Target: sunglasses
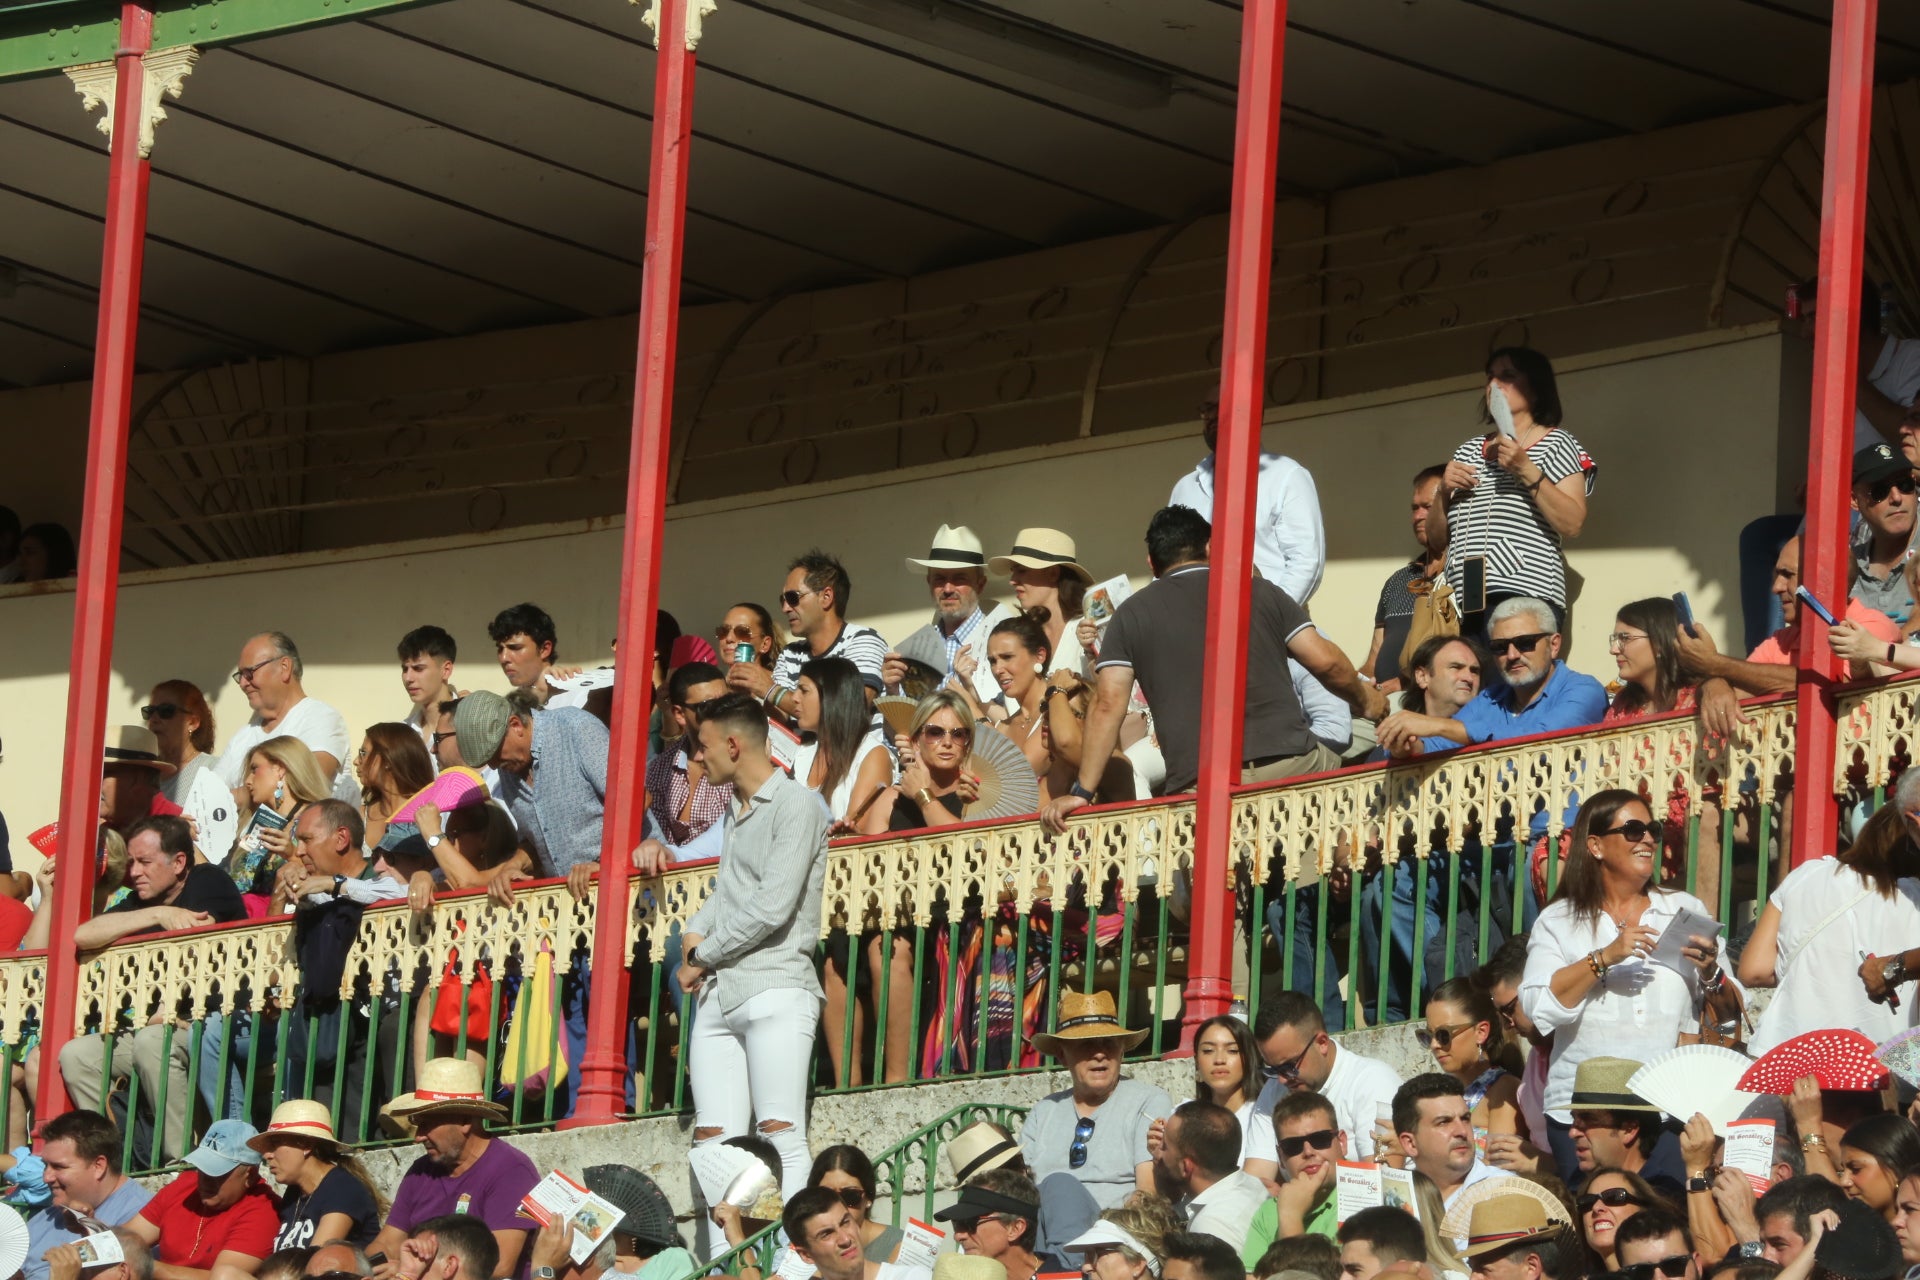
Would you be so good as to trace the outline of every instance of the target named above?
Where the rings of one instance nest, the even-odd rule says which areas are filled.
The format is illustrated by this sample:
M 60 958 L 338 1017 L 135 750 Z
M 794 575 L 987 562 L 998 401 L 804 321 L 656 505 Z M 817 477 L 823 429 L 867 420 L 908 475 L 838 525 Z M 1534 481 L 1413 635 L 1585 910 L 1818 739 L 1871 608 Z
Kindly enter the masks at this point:
M 1507 1002 L 1496 1006 L 1496 1011 L 1503 1020 L 1511 1024 L 1515 1017 L 1520 998 L 1517 994 L 1514 998 Z
M 1656 1262 L 1624 1265 L 1613 1275 L 1620 1280 L 1653 1280 L 1656 1271 L 1662 1275 L 1677 1280 L 1685 1275 L 1691 1262 L 1690 1255 L 1683 1254 L 1666 1257 Z
M 1646 821 L 1635 819 L 1594 833 L 1601 836 L 1622 835 L 1632 844 L 1637 844 L 1649 837 L 1657 843 L 1662 839 L 1664 831 L 1664 821 L 1657 819 Z
M 1514 636 L 1505 639 L 1493 638 L 1491 642 L 1496 652 L 1503 655 L 1510 650 L 1516 649 L 1522 653 L 1530 652 L 1554 632 L 1542 632 Z
M 444 732 L 434 732 L 431 736 L 431 741 L 430 750 L 437 751 L 439 746 L 444 740 L 456 737 L 457 733 L 454 731 L 446 731 Z
M 1274 1065 L 1269 1068 L 1272 1076 L 1293 1080 L 1299 1078 L 1300 1069 L 1305 1057 L 1313 1048 L 1315 1041 L 1310 1038 L 1307 1044 L 1298 1055 L 1289 1061 Z
M 1911 475 L 1877 481 L 1868 488 L 1871 504 L 1877 504 L 1885 501 L 1894 488 L 1906 495 L 1913 495 L 1916 491 L 1916 479 Z
M 724 643 L 730 640 L 745 643 L 751 643 L 754 639 L 753 629 L 749 626 L 741 625 L 730 627 L 723 625 L 716 628 L 714 633 L 716 640 Z M 797 604 L 797 593 L 788 593 L 795 595 L 795 599 L 789 603 Z
M 1297 1136 L 1279 1138 L 1279 1148 L 1283 1156 L 1290 1159 L 1297 1156 L 1309 1146 L 1317 1150 L 1329 1149 L 1333 1145 L 1336 1135 L 1336 1129 L 1324 1129 Z
M 1607 1188 L 1603 1192 L 1581 1195 L 1576 1201 L 1577 1210 L 1581 1216 L 1588 1215 L 1599 1203 L 1614 1208 L 1630 1205 L 1643 1208 L 1647 1206 L 1647 1201 L 1624 1188 Z
M 1429 1029 L 1425 1027 L 1415 1029 L 1415 1038 L 1422 1048 L 1430 1050 L 1436 1046 L 1443 1051 L 1450 1050 L 1453 1039 L 1463 1031 L 1472 1031 L 1477 1024 L 1470 1023 Z
M 815 594 L 810 588 L 802 590 L 787 590 L 782 593 L 780 598 L 785 605 L 790 608 L 797 608 L 801 599 L 808 595 Z
M 858 1187 L 840 1188 L 835 1194 L 843 1205 L 850 1209 L 858 1209 L 868 1203 L 868 1198 L 864 1191 Z
M 177 704 L 169 703 L 161 703 L 144 706 L 140 709 L 140 715 L 143 720 L 159 719 L 164 720 L 171 720 L 181 709 Z
M 948 729 L 943 726 L 929 724 L 921 728 L 920 734 L 926 741 L 935 743 L 945 741 L 950 738 L 957 743 L 963 745 L 971 741 L 972 730 L 967 728 Z
M 247 667 L 242 667 L 233 672 L 230 677 L 236 685 L 243 686 L 248 683 L 255 682 L 256 673 L 266 666 L 281 660 L 285 655 L 276 656 Z
M 1069 1152 L 1069 1168 L 1077 1169 L 1085 1166 L 1088 1154 L 1087 1147 L 1095 1128 L 1095 1120 L 1090 1117 L 1082 1117 L 1075 1126 Z

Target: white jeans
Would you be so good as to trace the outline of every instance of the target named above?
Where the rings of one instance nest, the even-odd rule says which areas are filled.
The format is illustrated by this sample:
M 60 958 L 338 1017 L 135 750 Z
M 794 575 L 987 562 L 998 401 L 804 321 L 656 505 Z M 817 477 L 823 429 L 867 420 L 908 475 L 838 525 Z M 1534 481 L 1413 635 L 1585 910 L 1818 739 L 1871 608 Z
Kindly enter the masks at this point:
M 811 1158 L 806 1138 L 807 1086 L 813 1070 L 813 1048 L 821 1014 L 819 999 L 797 988 L 763 991 L 726 1014 L 720 1007 L 715 983 L 709 981 L 700 993 L 689 1044 L 688 1078 L 694 1090 L 696 1132 L 716 1128 L 719 1132 L 696 1143 L 714 1142 L 755 1132 L 754 1125 L 784 1122 L 787 1127 L 758 1131 L 782 1156 L 782 1198 L 790 1198 L 806 1187 Z

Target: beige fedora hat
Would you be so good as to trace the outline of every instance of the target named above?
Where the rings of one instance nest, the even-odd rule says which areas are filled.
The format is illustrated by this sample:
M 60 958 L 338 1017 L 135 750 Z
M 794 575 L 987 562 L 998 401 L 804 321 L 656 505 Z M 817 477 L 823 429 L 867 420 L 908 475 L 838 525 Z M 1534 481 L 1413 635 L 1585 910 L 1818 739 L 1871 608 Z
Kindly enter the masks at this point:
M 329 1107 L 316 1101 L 294 1098 L 282 1103 L 274 1109 L 266 1130 L 247 1140 L 247 1146 L 262 1154 L 282 1138 L 296 1137 L 337 1150 L 341 1146 L 333 1129 Z
M 119 725 L 108 727 L 105 740 L 103 766 L 131 765 L 153 769 L 163 777 L 177 772 L 175 766 L 161 759 L 156 734 L 142 726 Z
M 395 1118 L 407 1120 L 416 1126 L 429 1114 L 462 1112 L 500 1118 L 507 1116 L 506 1110 L 486 1097 L 480 1067 L 463 1058 L 432 1058 L 423 1065 L 415 1090 L 397 1096 L 384 1110 Z
M 1055 566 L 1087 583 L 1092 583 L 1092 574 L 1077 562 L 1077 549 L 1073 538 L 1063 532 L 1048 528 L 1028 528 L 1019 530 L 1010 553 L 992 558 L 988 565 L 990 572 L 997 576 L 1010 576 L 1014 568 L 1042 569 Z
M 1021 1158 L 1021 1150 L 1007 1129 L 991 1121 L 980 1120 L 967 1125 L 944 1144 L 944 1151 L 956 1184 L 962 1184 L 979 1174 Z
M 935 534 L 927 559 L 907 557 L 906 562 L 909 566 L 924 569 L 984 569 L 986 560 L 981 542 L 971 529 L 965 526 L 949 526 L 943 523 Z

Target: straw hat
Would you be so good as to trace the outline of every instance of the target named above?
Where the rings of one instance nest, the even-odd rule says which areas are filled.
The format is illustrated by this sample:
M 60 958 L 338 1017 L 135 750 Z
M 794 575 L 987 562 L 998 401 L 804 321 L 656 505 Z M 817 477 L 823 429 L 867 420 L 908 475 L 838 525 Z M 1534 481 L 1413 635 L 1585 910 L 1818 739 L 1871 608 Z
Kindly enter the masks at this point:
M 464 1113 L 505 1119 L 507 1111 L 486 1097 L 479 1067 L 463 1058 L 432 1058 L 424 1064 L 414 1091 L 397 1096 L 384 1110 L 397 1120 L 405 1120 L 418 1127 L 431 1114 L 436 1117 L 451 1113 Z
M 248 1139 L 247 1144 L 254 1151 L 264 1153 L 283 1138 L 294 1137 L 304 1139 L 330 1152 L 337 1152 L 341 1146 L 333 1129 L 329 1107 L 317 1102 L 303 1099 L 284 1101 L 274 1109 L 266 1131 Z
M 965 1127 L 944 1144 L 944 1150 L 956 1184 L 963 1184 L 977 1175 L 1021 1158 L 1020 1148 L 1006 1129 L 990 1121 L 979 1120 Z
M 1092 583 L 1092 574 L 1077 562 L 1077 553 L 1074 539 L 1061 531 L 1045 528 L 1026 528 L 1018 532 L 1011 550 L 1007 555 L 994 557 L 989 563 L 990 572 L 997 576 L 1010 576 L 1015 567 L 1038 569 L 1057 567 L 1087 583 Z
M 141 726 L 120 725 L 109 727 L 105 740 L 103 766 L 132 765 L 151 769 L 163 776 L 175 774 L 176 767 L 160 758 L 157 737 L 153 732 Z
M 1616 1057 L 1593 1057 L 1583 1061 L 1577 1066 L 1570 1108 L 1660 1114 L 1660 1109 L 1631 1091 L 1629 1080 L 1642 1066 L 1642 1062 Z
M 1540 1204 L 1530 1196 L 1505 1194 L 1491 1196 L 1473 1207 L 1466 1246 L 1458 1255 L 1464 1260 L 1509 1249 L 1519 1245 L 1550 1239 L 1559 1234 L 1563 1228 L 1550 1220 Z
M 1037 1050 L 1058 1057 L 1064 1043 L 1086 1040 L 1117 1039 L 1126 1041 L 1123 1050 L 1131 1050 L 1147 1037 L 1147 1030 L 1129 1030 L 1119 1023 L 1112 993 L 1102 990 L 1089 994 L 1069 991 L 1062 996 L 1059 1007 L 1057 1030 L 1052 1033 L 1038 1033 L 1031 1037 Z
M 971 529 L 965 526 L 950 526 L 943 524 L 935 534 L 930 551 L 925 559 L 907 557 L 908 566 L 926 569 L 982 569 L 986 562 L 981 542 Z

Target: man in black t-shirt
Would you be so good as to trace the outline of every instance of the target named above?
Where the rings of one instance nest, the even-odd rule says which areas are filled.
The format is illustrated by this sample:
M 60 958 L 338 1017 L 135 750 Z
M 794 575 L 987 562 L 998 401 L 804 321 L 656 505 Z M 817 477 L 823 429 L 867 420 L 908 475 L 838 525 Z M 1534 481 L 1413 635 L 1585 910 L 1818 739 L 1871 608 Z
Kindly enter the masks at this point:
M 114 907 L 80 925 L 73 938 L 81 950 L 99 949 L 123 938 L 245 919 L 245 908 L 238 889 L 223 869 L 207 864 L 194 865 L 192 831 L 184 817 L 166 816 L 144 819 L 129 829 L 127 880 L 133 894 Z M 133 1009 L 135 1020 L 148 1022 L 138 1030 L 114 1035 L 111 1057 L 113 1080 L 139 1074 L 139 1104 L 150 1113 L 162 1086 L 162 1060 L 167 1058 L 165 1119 L 157 1144 L 164 1160 L 171 1163 L 192 1145 L 187 1064 L 191 1035 L 184 1024 L 171 1021 L 191 1011 Z M 74 1107 L 105 1112 L 103 1101 L 111 1083 L 106 1078 L 109 1043 L 97 1033 L 72 1040 L 60 1052 L 60 1068 Z M 105 1011 L 109 1021 L 117 1019 L 118 1009 Z

